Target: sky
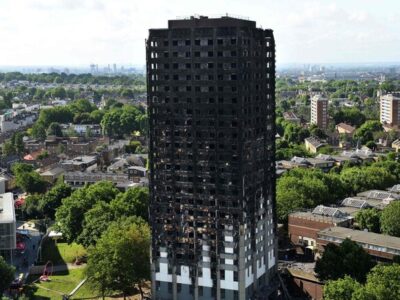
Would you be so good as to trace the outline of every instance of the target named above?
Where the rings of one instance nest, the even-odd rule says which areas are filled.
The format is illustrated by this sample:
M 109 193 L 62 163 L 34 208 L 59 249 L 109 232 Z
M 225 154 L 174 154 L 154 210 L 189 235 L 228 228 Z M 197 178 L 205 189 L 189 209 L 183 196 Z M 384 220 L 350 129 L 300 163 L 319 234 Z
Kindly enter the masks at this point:
M 168 20 L 196 14 L 214 16 L 228 14 L 246 17 L 256 21 L 258 26 L 273 29 L 277 45 L 276 56 L 278 64 L 296 63 L 300 64 L 313 63 L 349 63 L 400 62 L 400 1 L 396 0 L 231 0 L 152 0 L 148 1 L 138 0 L 0 0 L 0 66 L 37 66 L 41 65 L 88 66 L 93 62 L 100 65 L 113 64 L 124 64 L 143 65 L 145 61 L 145 42 L 149 28 L 166 28 Z

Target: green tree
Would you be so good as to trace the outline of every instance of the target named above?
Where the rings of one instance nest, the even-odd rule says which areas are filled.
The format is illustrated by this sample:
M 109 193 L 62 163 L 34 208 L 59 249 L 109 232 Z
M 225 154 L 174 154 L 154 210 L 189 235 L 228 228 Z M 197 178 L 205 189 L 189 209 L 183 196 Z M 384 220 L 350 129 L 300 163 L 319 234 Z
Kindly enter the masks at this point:
M 125 216 L 136 216 L 140 217 L 145 220 L 148 220 L 149 191 L 148 188 L 142 187 L 137 187 L 126 190 L 126 192 L 118 194 L 116 198 L 111 201 L 110 205 L 115 216 L 118 218 Z
M 94 288 L 100 291 L 104 299 L 106 291 L 122 291 L 125 300 L 126 295 L 132 292 L 133 288 L 137 285 L 142 294 L 142 285 L 144 281 L 149 279 L 150 271 L 149 257 L 150 241 L 150 230 L 147 224 L 143 222 L 138 223 L 129 219 L 112 223 L 97 242 L 96 246 L 89 249 L 87 272 L 89 282 L 93 284 Z
M 284 129 L 284 139 L 290 143 L 303 143 L 305 138 L 309 137 L 310 133 L 307 129 L 295 124 L 290 123 L 286 123 Z
M 39 174 L 33 171 L 33 167 L 30 165 L 22 163 L 18 163 L 13 165 L 12 170 L 15 176 L 15 182 L 18 187 L 22 188 L 25 192 L 30 193 L 44 193 L 47 187 L 47 183 L 41 178 Z
M 50 219 L 54 219 L 56 210 L 62 204 L 62 200 L 70 196 L 72 192 L 72 188 L 68 184 L 62 183 L 58 183 L 44 195 L 41 198 L 39 202 L 39 208 L 44 215 Z
M 33 125 L 31 133 L 32 137 L 33 137 L 40 140 L 45 140 L 47 135 L 46 134 L 46 129 L 44 125 L 41 123 L 37 122 Z
M 15 154 L 15 148 L 10 141 L 7 141 L 3 143 L 2 148 L 2 155 L 5 157 Z
M 370 121 L 367 121 L 356 130 L 354 134 L 354 138 L 356 139 L 360 139 L 363 145 L 370 141 L 374 141 L 374 133 L 378 132 L 382 132 L 383 130 L 382 126 L 379 121 L 372 120 L 368 120 Z
M 125 149 L 126 153 L 136 153 L 136 150 L 141 147 L 141 143 L 138 141 L 130 141 L 128 145 L 125 146 Z
M 359 282 L 365 282 L 366 276 L 374 264 L 369 254 L 365 252 L 361 246 L 347 238 L 338 246 L 330 242 L 326 247 L 321 258 L 316 261 L 315 270 L 321 280 L 335 280 L 348 275 Z
M 41 195 L 36 194 L 32 194 L 32 195 L 27 196 L 24 203 L 21 208 L 23 212 L 25 217 L 36 219 L 39 219 L 43 217 L 43 214 L 41 209 L 40 208 Z
M 384 300 L 391 299 L 400 299 L 400 265 L 397 264 L 389 265 L 378 264 L 377 266 L 372 269 L 367 278 L 367 282 L 364 289 L 363 294 L 367 296 L 366 298 L 364 295 L 364 299 Z
M 16 153 L 19 154 L 23 154 L 24 150 L 24 144 L 23 140 L 24 134 L 21 132 L 17 132 L 13 134 L 11 138 L 11 142 L 14 148 Z
M 380 232 L 380 223 L 381 211 L 378 210 L 374 208 L 366 208 L 368 209 L 363 209 L 358 212 L 355 217 L 356 222 L 358 223 L 361 229 L 368 229 L 368 231 L 378 233 Z
M 54 98 L 56 98 L 65 99 L 67 95 L 66 92 L 66 90 L 62 87 L 58 87 L 54 88 L 51 92 L 51 96 Z
M 8 265 L 2 256 L 0 256 L 0 279 L 1 277 L 0 284 L 0 296 L 4 295 L 3 294 L 9 287 L 14 278 L 15 268 L 9 265 Z
M 341 180 L 348 191 L 350 191 L 355 194 L 366 190 L 373 189 L 385 189 L 395 184 L 397 178 L 386 169 L 382 167 L 377 167 L 373 165 L 368 167 L 358 167 L 346 168 L 341 172 L 340 176 Z
M 49 125 L 54 122 L 63 123 L 71 123 L 73 120 L 74 115 L 70 108 L 67 106 L 59 106 L 53 108 L 45 109 L 41 110 L 37 121 L 36 124 L 39 124 L 38 123 L 46 128 L 48 128 Z
M 346 275 L 342 278 L 335 280 L 331 280 L 327 282 L 324 286 L 323 291 L 323 296 L 324 300 L 352 300 L 353 293 L 357 290 L 361 289 L 362 285 L 352 278 Z
M 383 211 L 381 217 L 381 229 L 383 233 L 394 236 L 400 237 L 400 201 L 392 201 Z
M 101 121 L 105 113 L 103 110 L 95 110 L 90 113 L 91 123 L 96 124 L 100 124 Z
M 89 101 L 85 99 L 78 99 L 69 104 L 70 111 L 75 115 L 79 114 L 86 113 L 90 114 L 92 111 L 96 110 L 96 106 Z
M 363 124 L 366 120 L 366 118 L 362 112 L 357 108 L 353 107 L 354 108 L 344 108 L 335 113 L 333 117 L 335 124 L 342 123 L 350 124 L 357 127 Z
M 85 214 L 84 219 L 82 226 L 82 230 L 80 234 L 77 238 L 77 242 L 87 248 L 90 246 L 94 246 L 102 234 L 102 233 L 106 231 L 112 221 L 116 220 L 115 219 L 113 211 L 111 207 L 108 203 L 102 201 L 97 203 Z
M 321 204 L 329 204 L 334 203 L 345 196 L 345 191 L 339 177 L 335 174 L 328 174 L 316 169 L 303 169 L 300 168 L 291 170 L 280 177 L 277 183 L 277 210 L 278 218 L 281 222 L 285 222 L 289 213 L 304 208 L 311 208 Z
M 62 129 L 59 123 L 57 122 L 52 122 L 49 126 L 47 130 L 47 134 L 48 136 L 52 135 L 57 137 L 61 137 L 63 136 Z
M 86 211 L 87 212 L 97 203 L 103 201 L 107 203 L 114 199 L 119 192 L 111 182 L 102 181 L 92 185 L 76 190 L 69 197 L 62 199 L 62 205 L 56 210 L 56 221 L 58 228 L 62 233 L 68 243 L 70 243 L 77 240 L 83 229 L 83 224 Z
M 327 136 L 324 131 L 317 126 L 318 125 L 312 124 L 309 129 L 311 137 L 312 136 L 313 136 L 317 137 L 321 139 L 325 139 Z

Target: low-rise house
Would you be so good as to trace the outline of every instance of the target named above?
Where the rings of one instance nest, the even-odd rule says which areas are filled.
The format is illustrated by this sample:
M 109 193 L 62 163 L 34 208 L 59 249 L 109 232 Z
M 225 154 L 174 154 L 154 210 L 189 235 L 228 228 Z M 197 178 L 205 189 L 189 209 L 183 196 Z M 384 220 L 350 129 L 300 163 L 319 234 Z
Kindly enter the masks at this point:
M 298 267 L 292 265 L 287 268 L 285 273 L 289 274 L 288 275 L 287 283 L 290 290 L 295 292 L 294 296 L 291 292 L 292 297 L 300 296 L 297 298 L 291 298 L 294 299 L 308 299 L 319 300 L 323 299 L 323 290 L 324 284 L 316 276 L 315 272 L 312 270 L 305 270 L 299 267 Z M 296 291 L 300 291 L 300 295 L 297 295 Z M 306 298 L 303 297 L 306 296 Z
M 83 156 L 78 156 L 74 158 L 69 160 L 65 160 L 61 162 L 61 167 L 67 171 L 69 172 L 74 171 L 82 171 L 80 172 L 86 171 L 90 171 L 96 168 L 97 168 L 97 157 L 95 156 L 81 155 Z
M 128 168 L 128 173 L 129 179 L 134 181 L 136 182 L 140 180 L 140 178 L 145 177 L 147 177 L 147 170 L 145 167 L 137 166 L 132 166 Z
M 52 167 L 54 168 L 50 168 L 45 171 L 41 172 L 40 175 L 43 179 L 52 184 L 54 184 L 60 176 L 61 177 L 65 172 L 65 171 L 63 168 L 59 167 Z
M 352 217 L 341 211 L 339 207 L 327 207 L 319 204 L 313 211 L 301 212 L 296 212 L 289 214 L 288 221 L 288 225 L 289 237 L 292 242 L 297 245 L 301 245 L 311 250 L 315 250 L 316 248 L 317 234 L 320 230 L 334 226 L 338 226 L 349 227 L 352 223 Z
M 396 152 L 399 152 L 400 146 L 400 139 L 395 139 L 397 140 L 393 141 L 391 146 L 394 150 L 395 149 Z
M 6 173 L 4 172 L 0 174 L 0 185 L 1 187 L 0 194 L 3 193 L 13 190 L 16 187 L 15 182 L 15 177 L 9 173 Z
M 373 151 L 366 147 L 365 148 L 348 151 L 343 151 L 341 154 L 342 157 L 358 158 L 359 162 L 373 162 L 377 160 L 379 158 L 378 157 Z
M 364 198 L 380 201 L 383 205 L 387 206 L 386 205 L 390 204 L 390 202 L 400 200 L 400 194 L 395 193 L 382 190 L 369 190 L 357 194 L 357 196 L 362 197 L 366 197 Z
M 388 189 L 389 192 L 394 193 L 400 194 L 400 184 L 397 184 L 392 187 Z
M 66 135 L 70 130 L 75 131 L 78 136 L 83 136 L 87 135 L 92 136 L 101 136 L 102 134 L 102 130 L 100 124 L 75 124 L 69 123 L 71 124 L 61 124 L 62 130 Z
M 347 228 L 343 227 L 329 227 L 318 232 L 317 237 L 318 250 L 323 252 L 325 246 L 329 243 L 340 244 L 347 238 L 348 238 L 362 246 L 365 251 L 378 260 L 388 261 L 393 260 L 394 257 L 400 255 L 400 238 L 387 235 Z
M 5 193 L 0 195 L 0 252 L 16 249 L 16 221 L 13 193 Z
M 308 151 L 312 153 L 317 153 L 318 149 L 319 149 L 324 146 L 327 145 L 325 142 L 323 142 L 319 139 L 315 137 L 309 137 L 305 139 L 305 146 L 307 150 Z
M 15 131 L 19 129 L 33 124 L 37 118 L 37 114 L 35 113 L 21 112 L 17 112 L 13 110 L 9 110 L 0 116 L 0 129 L 1 133 L 3 133 L 11 131 Z
M 296 124 L 300 124 L 301 120 L 295 113 L 291 112 L 284 112 L 283 115 L 284 120 L 288 122 L 290 122 Z
M 130 180 L 127 174 L 120 174 L 97 172 L 66 172 L 64 176 L 64 181 L 68 184 L 73 188 L 79 188 L 84 186 L 88 184 L 92 184 L 101 181 L 110 181 L 114 183 L 117 188 L 124 191 L 130 188 L 141 186 L 147 186 L 148 184 L 147 180 L 139 180 L 138 182 L 134 182 Z
M 349 136 L 352 136 L 356 128 L 352 126 L 345 123 L 340 123 L 336 125 L 336 131 L 340 134 L 345 134 Z

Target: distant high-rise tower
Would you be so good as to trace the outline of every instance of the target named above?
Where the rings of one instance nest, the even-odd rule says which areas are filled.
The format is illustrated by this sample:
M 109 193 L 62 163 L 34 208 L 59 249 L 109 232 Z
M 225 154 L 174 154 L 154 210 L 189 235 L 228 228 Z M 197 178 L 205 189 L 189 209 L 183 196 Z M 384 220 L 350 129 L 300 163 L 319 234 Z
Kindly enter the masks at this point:
M 387 94 L 380 97 L 380 120 L 382 124 L 387 125 L 394 127 L 399 126 L 400 124 L 400 93 L 396 93 L 392 94 Z
M 316 95 L 311 98 L 311 124 L 315 124 L 316 125 L 320 128 L 322 129 L 326 129 L 328 125 L 328 99 L 323 97 L 320 95 Z
M 215 18 L 201 17 L 183 20 L 170 20 L 167 29 L 151 29 L 146 43 L 147 56 L 148 109 L 150 120 L 150 219 L 152 230 L 152 285 L 153 299 L 252 299 L 258 294 L 265 298 L 274 290 L 271 285 L 276 269 L 275 164 L 275 44 L 272 30 L 256 28 L 256 22 L 229 17 Z

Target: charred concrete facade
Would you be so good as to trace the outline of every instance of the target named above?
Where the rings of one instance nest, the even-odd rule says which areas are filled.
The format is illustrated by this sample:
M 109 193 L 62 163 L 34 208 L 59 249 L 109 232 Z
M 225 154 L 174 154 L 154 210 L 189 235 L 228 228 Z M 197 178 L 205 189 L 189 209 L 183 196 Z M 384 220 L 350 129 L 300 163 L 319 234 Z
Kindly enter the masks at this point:
M 272 30 L 264 30 L 256 27 L 256 22 L 228 17 L 216 18 L 192 18 L 184 20 L 170 20 L 167 29 L 151 29 L 146 43 L 147 57 L 148 107 L 150 123 L 150 219 L 152 230 L 152 285 L 153 299 L 249 299 L 258 295 L 266 299 L 276 268 L 275 165 L 274 159 L 275 119 L 275 44 Z

